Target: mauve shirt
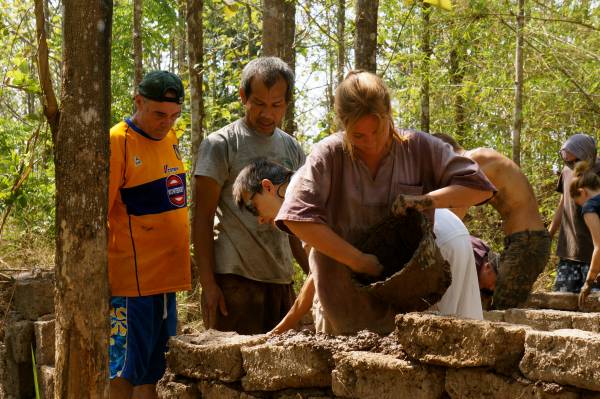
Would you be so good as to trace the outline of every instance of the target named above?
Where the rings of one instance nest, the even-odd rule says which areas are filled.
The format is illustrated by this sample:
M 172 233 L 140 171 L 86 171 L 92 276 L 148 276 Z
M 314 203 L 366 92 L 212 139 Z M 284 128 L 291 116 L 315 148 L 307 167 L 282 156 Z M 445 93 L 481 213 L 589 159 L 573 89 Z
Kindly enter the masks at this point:
M 358 157 L 352 158 L 344 148 L 343 133 L 337 133 L 324 139 L 314 146 L 303 167 L 297 171 L 287 190 L 284 202 L 276 218 L 279 226 L 285 221 L 313 222 L 327 224 L 339 235 L 354 245 L 364 232 L 390 214 L 393 202 L 398 194 L 420 195 L 451 185 L 458 185 L 486 191 L 495 192 L 495 188 L 480 170 L 478 165 L 468 158 L 457 155 L 448 144 L 426 133 L 410 130 L 398 130 L 401 140 L 393 139 L 390 150 L 381 163 L 375 178 L 371 177 L 369 169 Z

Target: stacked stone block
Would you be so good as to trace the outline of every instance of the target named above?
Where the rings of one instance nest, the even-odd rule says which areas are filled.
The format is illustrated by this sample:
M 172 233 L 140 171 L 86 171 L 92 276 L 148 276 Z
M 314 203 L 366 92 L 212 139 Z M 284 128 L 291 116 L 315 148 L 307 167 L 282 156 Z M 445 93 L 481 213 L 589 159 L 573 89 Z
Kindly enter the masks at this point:
M 363 398 L 367 399 L 406 398 L 414 399 L 455 398 L 536 398 L 569 399 L 600 398 L 600 336 L 597 332 L 569 329 L 544 331 L 525 324 L 511 324 L 499 321 L 467 320 L 427 313 L 410 313 L 396 317 L 396 331 L 385 338 L 364 332 L 352 337 L 330 337 L 307 332 L 289 333 L 276 337 L 246 336 L 210 331 L 200 335 L 175 337 L 171 340 L 168 361 L 169 374 L 160 382 L 159 397 L 164 398 L 223 398 L 227 399 L 256 398 Z M 579 320 L 576 314 L 549 311 L 544 321 L 544 313 L 534 313 L 531 324 L 545 328 L 569 326 Z M 504 318 L 508 314 L 495 312 L 493 318 Z
M 53 273 L 47 272 L 34 271 L 29 273 L 24 273 L 16 277 L 12 285 L 6 289 L 10 290 L 12 301 L 6 318 L 0 328 L 4 340 L 0 348 L 0 397 L 8 399 L 29 398 L 34 396 L 34 389 L 32 349 L 35 353 L 39 386 L 42 397 L 47 399 L 52 398 L 54 369 L 54 323 L 52 314 L 54 310 L 54 286 Z

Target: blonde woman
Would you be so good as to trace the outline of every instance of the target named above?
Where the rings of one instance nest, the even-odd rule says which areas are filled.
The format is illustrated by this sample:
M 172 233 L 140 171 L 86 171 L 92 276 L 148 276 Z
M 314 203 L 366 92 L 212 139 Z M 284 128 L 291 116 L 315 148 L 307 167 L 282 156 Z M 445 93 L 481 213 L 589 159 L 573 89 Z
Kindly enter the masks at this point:
M 351 279 L 351 271 L 375 275 L 380 274 L 382 266 L 374 255 L 362 253 L 352 245 L 366 230 L 390 214 L 393 204 L 400 213 L 404 208 L 413 207 L 423 211 L 433 219 L 433 209 L 468 206 L 486 201 L 493 195 L 495 188 L 480 171 L 476 163 L 453 152 L 450 146 L 427 134 L 411 130 L 396 129 L 393 124 L 389 91 L 381 79 L 372 73 L 353 70 L 337 88 L 335 107 L 337 117 L 344 131 L 333 135 L 316 144 L 303 167 L 288 187 L 284 202 L 276 218 L 276 223 L 286 228 L 312 248 L 309 259 L 310 266 L 323 315 L 323 332 L 335 334 L 351 333 L 367 328 L 381 333 L 393 329 L 393 313 L 390 307 L 363 293 L 357 291 Z

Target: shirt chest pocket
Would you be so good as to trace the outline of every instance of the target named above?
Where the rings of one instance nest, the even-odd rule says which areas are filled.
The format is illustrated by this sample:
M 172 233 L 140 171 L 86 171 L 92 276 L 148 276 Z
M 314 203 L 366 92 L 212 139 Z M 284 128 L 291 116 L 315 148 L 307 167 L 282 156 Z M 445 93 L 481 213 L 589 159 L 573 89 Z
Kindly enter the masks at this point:
M 391 202 L 400 194 L 409 195 L 423 195 L 423 185 L 416 185 L 398 184 L 393 184 L 391 191 Z

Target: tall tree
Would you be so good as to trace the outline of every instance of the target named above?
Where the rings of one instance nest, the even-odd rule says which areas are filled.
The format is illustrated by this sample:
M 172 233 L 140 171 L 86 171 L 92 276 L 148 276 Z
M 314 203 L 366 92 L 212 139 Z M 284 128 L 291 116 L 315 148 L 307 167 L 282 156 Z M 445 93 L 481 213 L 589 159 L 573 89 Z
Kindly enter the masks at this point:
M 296 0 L 263 0 L 262 54 L 265 56 L 277 56 L 286 62 L 294 72 L 295 70 L 296 57 L 295 38 L 295 30 Z M 286 132 L 293 135 L 295 131 L 294 114 L 295 105 L 293 98 L 289 103 L 283 125 Z
M 63 83 L 61 97 L 61 117 L 55 141 L 56 200 L 56 292 L 56 365 L 55 398 L 105 398 L 109 397 L 108 366 L 109 320 L 108 315 L 109 293 L 107 273 L 107 216 L 110 104 L 110 56 L 113 0 L 64 0 L 63 49 Z
M 355 69 L 361 69 L 375 73 L 377 65 L 377 27 L 379 0 L 356 0 L 355 10 L 356 14 L 355 58 Z
M 187 0 L 178 0 L 178 36 L 177 34 L 178 48 L 177 52 L 178 54 L 178 75 L 183 79 L 187 74 L 189 65 L 186 63 L 187 57 L 187 48 L 186 25 L 186 14 Z
M 525 23 L 524 12 L 525 4 L 525 0 L 518 0 L 517 30 L 516 35 L 515 64 L 515 95 L 514 118 L 512 132 L 512 160 L 518 165 L 520 165 L 521 151 L 521 133 L 523 121 L 523 40 L 524 42 L 523 33 Z
M 430 62 L 432 54 L 432 50 L 430 40 L 430 20 L 431 8 L 428 3 L 423 2 L 421 10 L 422 12 L 422 23 L 421 50 L 422 54 L 421 77 L 420 119 L 420 129 L 425 132 L 430 132 Z
M 337 15 L 337 73 L 337 84 L 341 83 L 344 78 L 344 74 L 346 59 L 345 35 L 346 5 L 346 0 L 338 0 Z
M 189 86 L 191 110 L 191 144 L 192 172 L 196 167 L 199 146 L 203 137 L 204 106 L 203 95 L 203 78 L 204 48 L 203 25 L 203 18 L 204 0 L 187 0 L 186 18 L 187 22 L 188 60 L 188 67 L 190 82 Z M 193 220 L 194 204 L 196 200 L 193 193 L 195 193 L 194 178 L 191 182 L 192 203 L 190 207 L 191 212 L 190 216 Z M 194 265 L 192 269 L 193 287 L 198 287 L 198 272 Z
M 136 90 L 143 77 L 143 57 L 142 34 L 143 4 L 143 0 L 133 0 L 133 6 L 134 10 L 133 15 L 133 43 L 134 65 L 134 84 L 133 89 L 135 95 Z
M 465 101 L 462 86 L 465 72 L 463 64 L 464 56 L 464 50 L 463 46 L 460 42 L 458 35 L 453 35 L 452 39 L 452 47 L 449 56 L 449 76 L 450 82 L 455 91 L 454 98 L 454 116 L 455 134 L 460 137 L 464 137 L 466 133 L 466 114 Z

